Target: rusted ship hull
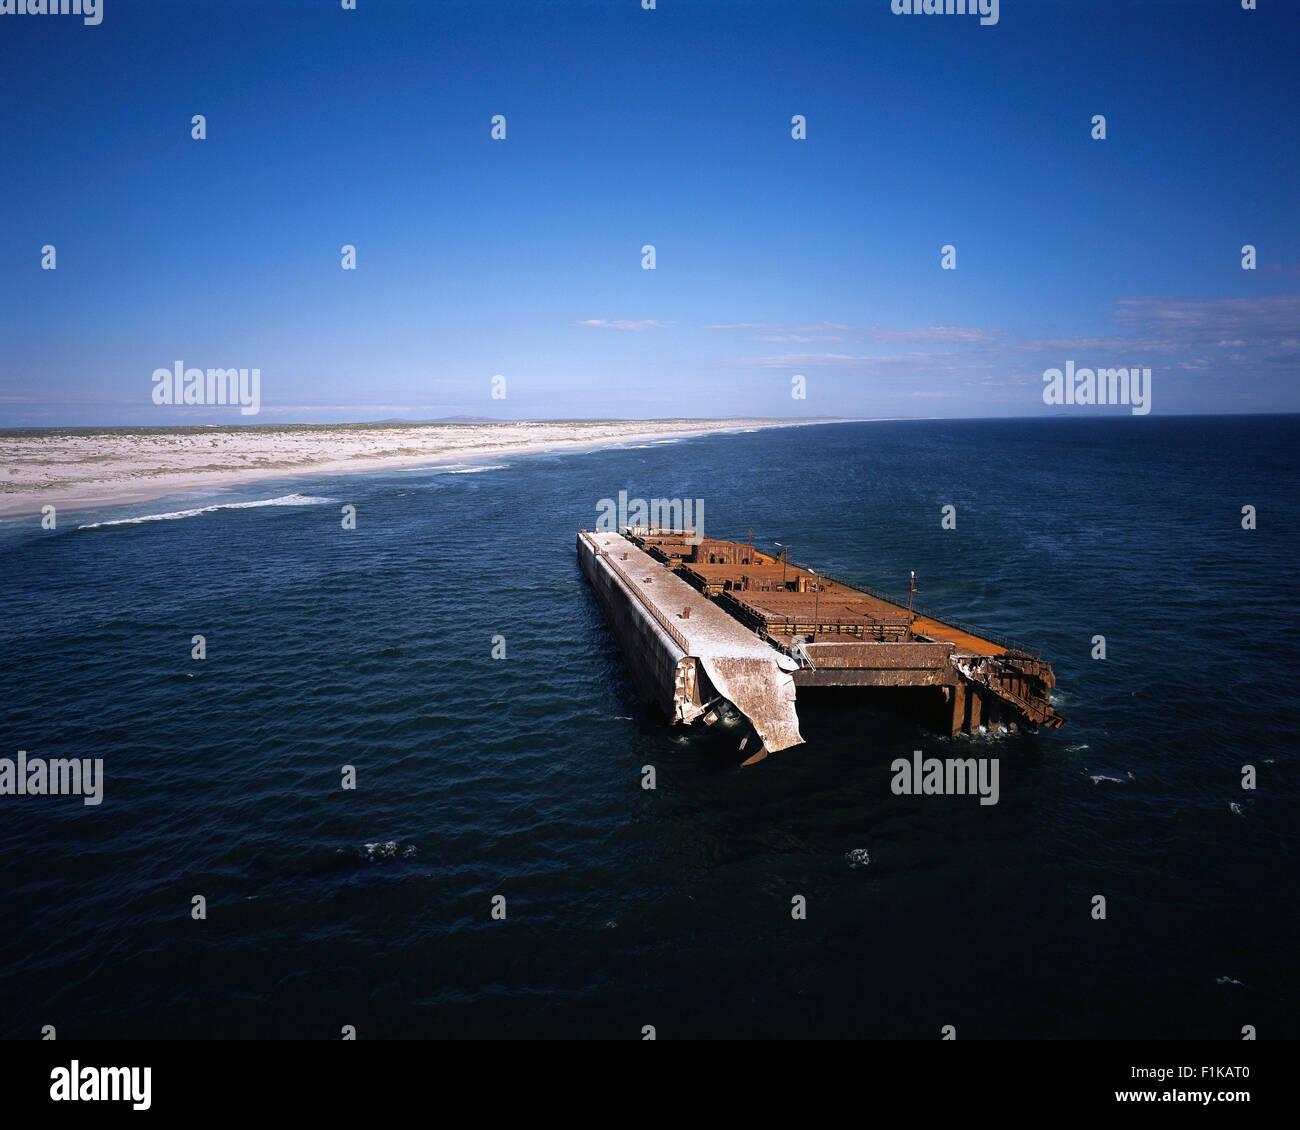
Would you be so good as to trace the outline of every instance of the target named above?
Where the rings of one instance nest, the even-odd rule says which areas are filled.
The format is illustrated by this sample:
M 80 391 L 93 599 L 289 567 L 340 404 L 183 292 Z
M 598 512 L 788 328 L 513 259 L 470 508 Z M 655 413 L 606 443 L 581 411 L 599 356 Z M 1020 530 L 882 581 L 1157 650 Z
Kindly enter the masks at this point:
M 619 535 L 579 533 L 577 547 L 580 564 L 627 657 L 632 677 L 643 699 L 655 703 L 675 724 L 714 723 L 731 707 L 748 719 L 764 751 L 779 751 L 801 742 L 795 706 L 794 662 L 761 641 Z
M 987 728 L 1055 728 L 1065 722 L 1050 703 L 1055 677 L 1050 664 L 1022 644 L 943 617 L 927 609 L 759 551 L 750 544 L 692 537 L 689 531 L 643 529 L 578 534 L 578 559 L 623 648 L 637 688 L 676 724 L 709 723 L 732 706 L 749 720 L 767 752 L 801 743 L 794 705 L 797 687 L 928 688 L 932 726 L 953 736 Z

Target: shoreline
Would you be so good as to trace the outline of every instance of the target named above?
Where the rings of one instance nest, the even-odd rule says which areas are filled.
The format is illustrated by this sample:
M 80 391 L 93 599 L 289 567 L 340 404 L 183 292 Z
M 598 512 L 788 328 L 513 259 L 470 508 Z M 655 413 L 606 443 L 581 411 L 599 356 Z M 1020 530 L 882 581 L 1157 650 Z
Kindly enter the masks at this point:
M 346 474 L 452 464 L 568 450 L 583 451 L 649 441 L 677 441 L 702 436 L 856 421 L 845 419 L 758 419 L 705 421 L 665 420 L 399 425 L 324 425 L 314 432 L 288 428 L 252 434 L 234 428 L 164 433 L 79 436 L 75 430 L 19 439 L 0 435 L 0 489 L 0 505 L 0 520 L 39 516 L 45 504 L 74 513 L 145 502 L 194 491 L 325 474 Z M 218 455 L 243 466 L 169 467 L 176 457 L 212 458 L 211 447 L 222 447 Z M 429 445 L 423 451 L 370 451 L 403 440 Z M 46 481 L 55 465 L 61 476 L 83 476 Z

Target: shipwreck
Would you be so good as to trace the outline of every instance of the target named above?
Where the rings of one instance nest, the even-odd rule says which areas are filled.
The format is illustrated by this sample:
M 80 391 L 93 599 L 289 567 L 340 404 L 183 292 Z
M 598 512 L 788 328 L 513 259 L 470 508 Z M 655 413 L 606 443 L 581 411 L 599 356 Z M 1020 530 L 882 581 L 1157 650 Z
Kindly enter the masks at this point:
M 626 655 L 633 680 L 643 698 L 658 705 L 674 725 L 711 725 L 734 710 L 747 720 L 755 736 L 746 765 L 801 743 L 795 696 L 799 687 L 923 688 L 930 726 L 954 737 L 984 729 L 1058 728 L 1064 721 L 1050 702 L 1055 675 L 1038 650 L 916 605 L 914 579 L 906 601 L 787 560 L 787 552 L 765 555 L 750 543 L 696 537 L 693 531 L 626 525 L 617 531 L 580 531 L 577 536 L 578 560 Z

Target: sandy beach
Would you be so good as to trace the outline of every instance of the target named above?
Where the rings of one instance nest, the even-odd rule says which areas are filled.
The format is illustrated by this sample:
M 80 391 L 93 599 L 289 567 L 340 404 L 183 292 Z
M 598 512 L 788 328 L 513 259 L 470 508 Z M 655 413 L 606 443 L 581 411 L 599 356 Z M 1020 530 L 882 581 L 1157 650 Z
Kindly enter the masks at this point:
M 726 420 L 637 420 L 480 423 L 315 425 L 234 427 L 184 427 L 169 429 L 90 429 L 0 432 L 0 518 L 39 513 L 44 504 L 77 511 L 149 500 L 181 492 L 314 473 L 348 473 L 422 465 L 441 465 L 559 450 L 584 450 L 626 443 L 662 441 L 702 435 L 829 422 L 821 420 L 730 419 Z

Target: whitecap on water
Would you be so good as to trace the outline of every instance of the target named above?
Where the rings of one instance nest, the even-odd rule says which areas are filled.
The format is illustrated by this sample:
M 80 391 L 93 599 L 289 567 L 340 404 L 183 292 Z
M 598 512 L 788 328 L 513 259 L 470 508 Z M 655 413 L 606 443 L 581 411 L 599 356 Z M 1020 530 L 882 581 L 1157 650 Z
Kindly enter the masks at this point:
M 862 848 L 853 849 L 846 853 L 845 858 L 851 869 L 855 869 L 869 865 L 870 860 L 869 850 Z
M 411 844 L 402 845 L 397 840 L 380 843 L 369 843 L 362 846 L 361 853 L 364 857 L 372 861 L 415 858 L 416 852 L 415 845 Z
M 172 512 L 99 522 L 78 526 L 80 530 L 138 524 L 149 522 L 181 519 L 222 510 L 288 506 L 305 506 L 333 503 L 335 499 L 311 496 L 295 493 L 271 499 L 242 502 L 224 503 Z

